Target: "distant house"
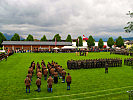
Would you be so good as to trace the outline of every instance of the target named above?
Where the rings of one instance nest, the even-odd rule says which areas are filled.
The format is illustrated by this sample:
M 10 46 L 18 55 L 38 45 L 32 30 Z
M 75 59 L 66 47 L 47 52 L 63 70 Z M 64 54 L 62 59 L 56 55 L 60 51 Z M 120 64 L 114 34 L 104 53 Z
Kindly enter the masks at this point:
M 42 48 L 46 48 L 46 49 L 58 47 L 59 48 L 66 46 L 72 46 L 72 43 L 70 42 L 56 42 L 56 46 L 54 41 L 42 41 L 44 42 L 40 41 L 3 41 L 2 46 L 3 44 L 3 49 L 5 50 L 9 50 L 7 49 L 12 50 L 29 50 L 34 51 Z
M 88 46 L 86 41 L 84 39 L 83 41 L 83 47 L 87 47 Z M 76 47 L 76 39 L 72 41 L 72 46 Z
M 125 43 L 126 45 L 127 50 L 128 49 L 132 47 L 133 45 L 133 41 L 129 41 Z
M 83 47 L 88 47 L 87 43 L 84 39 L 83 42 Z M 72 46 L 76 46 L 76 39 L 72 41 Z M 109 48 L 107 44 L 107 42 L 103 42 L 106 47 Z M 98 42 L 95 41 L 95 46 L 98 46 Z
M 108 48 L 109 48 L 107 44 L 107 42 L 103 41 L 103 45 L 107 47 Z M 95 46 L 98 46 L 98 42 L 95 42 Z

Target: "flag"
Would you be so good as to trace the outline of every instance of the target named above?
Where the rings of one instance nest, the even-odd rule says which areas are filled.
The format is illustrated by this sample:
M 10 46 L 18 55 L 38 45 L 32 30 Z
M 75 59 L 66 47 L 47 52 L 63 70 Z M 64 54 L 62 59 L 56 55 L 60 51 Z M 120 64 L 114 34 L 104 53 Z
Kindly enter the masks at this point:
M 50 51 L 50 45 L 49 47 L 49 53 Z
M 10 52 L 9 47 L 8 49 L 8 55 Z
M 55 36 L 55 47 L 57 43 L 56 38 Z
M 88 40 L 87 36 L 86 38 L 84 34 L 83 36 L 83 40 Z

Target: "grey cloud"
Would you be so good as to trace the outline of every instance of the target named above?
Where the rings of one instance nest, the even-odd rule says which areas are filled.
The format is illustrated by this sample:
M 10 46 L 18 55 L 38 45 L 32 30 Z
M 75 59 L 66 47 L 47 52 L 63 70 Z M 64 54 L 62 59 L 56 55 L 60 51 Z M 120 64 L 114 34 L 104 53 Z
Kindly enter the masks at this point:
M 20 34 L 21 35 L 26 35 L 30 33 L 34 34 L 34 35 L 39 37 L 40 38 L 44 33 L 49 38 L 53 38 L 53 34 L 60 33 L 63 38 L 66 38 L 67 34 L 71 34 L 73 38 L 77 38 L 77 36 L 85 34 L 86 35 L 100 36 L 104 36 L 104 34 L 109 37 L 109 35 L 114 37 L 120 35 L 125 36 L 123 37 L 133 36 L 128 34 L 124 35 L 125 34 L 123 28 L 130 19 L 126 14 L 129 10 L 133 12 L 133 1 L 131 0 L 66 0 L 15 0 L 0 0 L 0 30 L 4 32 L 11 33 L 13 33 L 12 34 L 16 32 Z M 116 34 L 112 33 L 117 33 L 117 35 Z M 107 34 L 104 33 L 109 33 Z

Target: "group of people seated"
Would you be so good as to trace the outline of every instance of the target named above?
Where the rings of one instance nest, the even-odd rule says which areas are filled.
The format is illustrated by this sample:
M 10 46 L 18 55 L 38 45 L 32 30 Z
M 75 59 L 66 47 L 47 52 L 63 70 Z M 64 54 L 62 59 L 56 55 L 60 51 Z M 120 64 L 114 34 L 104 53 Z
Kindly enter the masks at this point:
M 127 50 L 112 50 L 111 49 L 110 54 L 116 54 L 130 56 L 128 55 L 133 56 L 133 53 Z
M 5 60 L 3 59 L 7 60 L 8 54 L 2 53 L 0 55 L 0 61 Z
M 58 78 L 61 79 L 62 79 L 62 83 L 65 83 L 65 78 L 66 78 L 67 86 L 67 90 L 70 90 L 71 78 L 70 74 L 68 72 L 68 76 L 66 77 L 66 73 L 65 69 L 61 68 L 63 67 L 57 64 L 59 63 L 55 63 L 53 60 L 50 64 L 48 61 L 47 68 L 44 61 L 42 59 L 41 65 L 41 67 L 38 61 L 36 65 L 34 61 L 30 63 L 32 64 L 31 65 L 28 70 L 28 73 L 24 82 L 25 82 L 26 88 L 26 92 L 27 94 L 27 89 L 29 89 L 29 94 L 30 92 L 30 87 L 32 79 L 34 72 L 35 68 L 36 70 L 36 75 L 37 77 L 36 84 L 38 88 L 37 90 L 34 90 L 40 92 L 41 90 L 41 81 L 43 75 L 44 77 L 45 82 L 47 80 L 47 88 L 48 92 L 52 92 L 52 87 L 53 83 L 57 84 L 58 82 Z M 47 79 L 47 78 L 49 74 L 49 78 Z

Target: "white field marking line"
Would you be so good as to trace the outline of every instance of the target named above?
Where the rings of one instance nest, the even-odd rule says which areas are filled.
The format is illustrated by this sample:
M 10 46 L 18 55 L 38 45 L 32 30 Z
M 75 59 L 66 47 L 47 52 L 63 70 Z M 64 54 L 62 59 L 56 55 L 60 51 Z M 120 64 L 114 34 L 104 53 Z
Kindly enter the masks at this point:
M 133 87 L 133 86 L 129 86 L 125 87 L 117 88 L 104 90 L 90 92 L 87 92 L 75 94 L 67 95 L 55 96 L 47 97 L 35 98 L 23 99 L 19 99 L 22 100 L 26 100 L 37 99 L 41 99 L 52 98 L 65 97 L 70 96 L 74 96 L 82 94 L 86 94 L 91 93 L 101 92 L 113 90 L 118 90 L 124 88 L 126 88 Z
M 93 96 L 81 98 L 71 99 L 72 100 L 77 100 L 82 99 L 86 99 L 98 97 L 106 96 L 114 94 L 121 94 L 123 92 L 115 92 L 117 93 L 112 93 L 100 95 Z

